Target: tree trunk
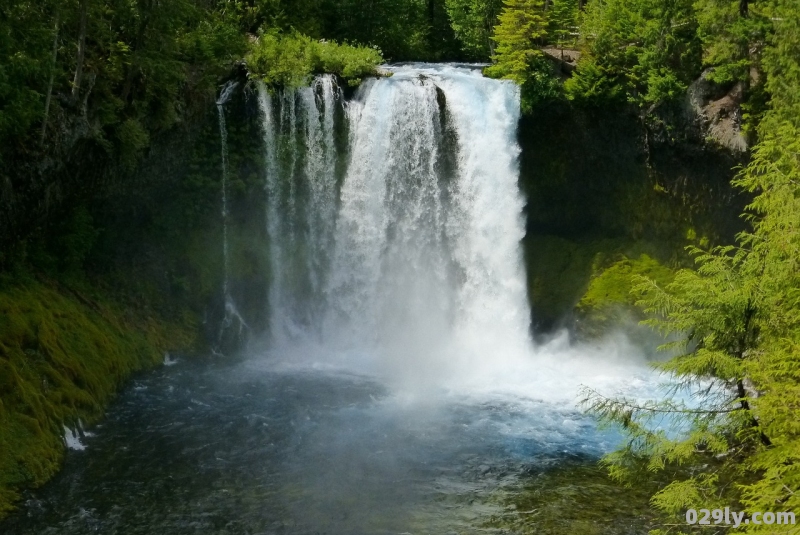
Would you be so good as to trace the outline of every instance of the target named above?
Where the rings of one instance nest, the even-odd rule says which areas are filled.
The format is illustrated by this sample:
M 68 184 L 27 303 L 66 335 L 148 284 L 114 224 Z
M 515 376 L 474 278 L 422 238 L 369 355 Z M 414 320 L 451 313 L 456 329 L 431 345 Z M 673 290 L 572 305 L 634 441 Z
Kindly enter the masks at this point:
M 137 63 L 136 55 L 143 46 L 152 11 L 150 6 L 144 6 L 145 14 L 137 32 L 135 40 L 131 49 L 134 53 L 133 60 L 128 67 L 127 73 L 121 97 L 122 101 L 126 103 L 130 95 L 135 78 L 139 71 Z
M 739 346 L 734 353 L 734 356 L 741 361 L 745 359 L 745 352 L 749 345 L 750 339 L 756 335 L 751 331 L 752 327 L 752 321 L 756 310 L 749 301 L 744 312 L 743 332 L 738 342 Z M 749 414 L 750 420 L 750 424 L 753 428 L 758 429 L 760 439 L 763 445 L 767 446 L 771 446 L 771 440 L 766 435 L 760 427 L 759 423 L 753 415 L 747 397 L 747 393 L 744 385 L 743 378 L 737 379 L 737 393 L 739 397 L 741 408 Z
M 41 131 L 40 144 L 44 145 L 46 130 L 49 114 L 49 110 L 51 103 L 54 80 L 57 62 L 58 43 L 59 35 L 59 25 L 60 21 L 57 13 L 55 23 L 55 32 L 53 44 L 53 50 L 51 64 L 51 71 L 48 86 L 47 94 L 45 103 L 44 114 Z
M 740 399 L 740 404 L 741 408 L 750 414 L 750 425 L 754 428 L 758 430 L 760 440 L 764 446 L 771 446 L 772 444 L 770 439 L 761 429 L 759 423 L 752 414 L 749 404 L 746 398 L 747 393 L 744 387 L 743 380 L 739 379 L 737 382 L 737 392 Z
M 741 17 L 748 17 L 749 15 L 749 0 L 740 0 L 739 3 L 739 13 Z
M 86 41 L 87 13 L 87 0 L 82 0 L 80 7 L 80 28 L 76 66 L 72 89 L 72 97 L 74 101 L 77 101 L 83 76 L 83 67 L 85 55 Z

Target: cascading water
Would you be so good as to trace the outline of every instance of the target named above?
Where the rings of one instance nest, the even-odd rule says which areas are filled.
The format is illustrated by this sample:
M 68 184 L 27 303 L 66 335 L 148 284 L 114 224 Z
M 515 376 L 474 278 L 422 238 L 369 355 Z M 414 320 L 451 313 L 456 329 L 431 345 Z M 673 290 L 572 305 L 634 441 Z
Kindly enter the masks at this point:
M 224 316 L 219 329 L 218 342 L 222 339 L 224 331 L 232 325 L 234 321 L 238 321 L 239 335 L 242 333 L 242 329 L 247 328 L 247 324 L 238 312 L 229 288 L 230 268 L 228 234 L 228 219 L 229 215 L 228 206 L 228 135 L 224 107 L 231 97 L 238 86 L 238 82 L 229 81 L 222 88 L 216 103 L 218 114 L 218 120 L 221 142 L 222 200 L 223 260 L 223 290 Z
M 267 224 L 271 273 L 269 288 L 270 332 L 275 341 L 285 341 L 302 333 L 311 335 L 321 313 L 335 219 L 337 151 L 334 135 L 335 108 L 341 104 L 342 98 L 332 76 L 321 76 L 309 87 L 280 93 L 277 115 L 273 99 L 262 84 L 259 89 L 259 107 L 262 114 L 266 162 Z
M 312 339 L 339 354 L 370 355 L 377 367 L 395 376 L 409 370 L 417 375 L 468 369 L 476 373 L 529 355 L 529 316 L 519 242 L 523 236 L 522 201 L 517 186 L 517 153 L 518 89 L 513 83 L 484 79 L 476 69 L 441 66 L 393 67 L 393 77 L 366 81 L 352 102 L 345 102 L 330 75 L 317 78 L 312 86 L 282 95 L 278 108 L 264 87 L 259 91 L 267 156 L 268 226 L 272 272 L 270 296 L 273 341 L 287 345 Z M 346 173 L 338 181 L 335 119 L 341 115 L 348 133 Z

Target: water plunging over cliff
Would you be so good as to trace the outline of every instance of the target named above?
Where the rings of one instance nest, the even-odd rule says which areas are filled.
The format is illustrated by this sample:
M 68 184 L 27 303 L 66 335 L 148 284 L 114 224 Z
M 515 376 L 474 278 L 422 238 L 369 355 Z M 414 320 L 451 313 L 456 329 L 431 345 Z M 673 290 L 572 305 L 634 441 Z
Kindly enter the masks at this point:
M 221 341 L 225 330 L 230 327 L 236 322 L 240 335 L 247 324 L 241 316 L 238 311 L 230 291 L 230 268 L 228 234 L 228 219 L 229 215 L 228 198 L 228 134 L 224 108 L 238 86 L 238 82 L 229 81 L 222 87 L 219 97 L 216 102 L 220 135 L 221 153 L 222 188 L 221 192 L 222 200 L 222 227 L 223 241 L 222 245 L 223 261 L 223 291 L 224 317 L 220 326 L 217 342 Z
M 519 106 L 518 88 L 513 83 L 482 78 L 478 69 L 420 65 L 395 67 L 391 78 L 368 80 L 348 103 L 329 76 L 317 78 L 311 87 L 271 97 L 263 87 L 260 94 L 267 157 L 268 203 L 267 215 L 272 267 L 270 297 L 271 336 L 276 344 L 291 344 L 312 339 L 335 352 L 369 356 L 380 370 L 400 374 L 410 370 L 416 375 L 501 365 L 530 354 L 528 329 L 530 321 L 519 242 L 524 234 L 522 215 L 523 201 L 518 190 L 516 129 Z M 337 136 L 346 137 L 341 153 L 337 147 Z

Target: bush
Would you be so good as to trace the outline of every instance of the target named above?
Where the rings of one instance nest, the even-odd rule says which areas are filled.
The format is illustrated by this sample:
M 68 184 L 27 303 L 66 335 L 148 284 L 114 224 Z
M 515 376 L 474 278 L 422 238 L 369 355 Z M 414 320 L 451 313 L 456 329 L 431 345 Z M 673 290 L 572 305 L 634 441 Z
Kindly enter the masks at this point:
M 252 42 L 246 61 L 250 74 L 259 78 L 269 85 L 291 87 L 305 86 L 313 75 L 326 73 L 335 74 L 347 81 L 349 85 L 358 85 L 364 77 L 377 74 L 376 67 L 384 61 L 378 49 L 324 41 L 317 41 L 298 33 L 283 35 L 269 31 Z

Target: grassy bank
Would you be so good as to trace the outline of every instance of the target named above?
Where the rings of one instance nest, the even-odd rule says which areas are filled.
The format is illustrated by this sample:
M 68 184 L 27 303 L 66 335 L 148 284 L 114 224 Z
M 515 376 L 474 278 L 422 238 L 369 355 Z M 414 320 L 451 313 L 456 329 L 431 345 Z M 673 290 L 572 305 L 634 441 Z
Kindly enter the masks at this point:
M 79 419 L 85 426 L 101 418 L 105 407 L 126 379 L 134 372 L 155 366 L 163 361 L 165 351 L 198 347 L 197 328 L 190 316 L 165 321 L 149 309 L 122 305 L 122 300 L 108 298 L 84 285 L 70 286 L 51 280 L 15 277 L 3 274 L 0 278 L 0 519 L 12 509 L 22 489 L 42 485 L 58 470 L 64 455 L 64 426 L 75 427 Z

